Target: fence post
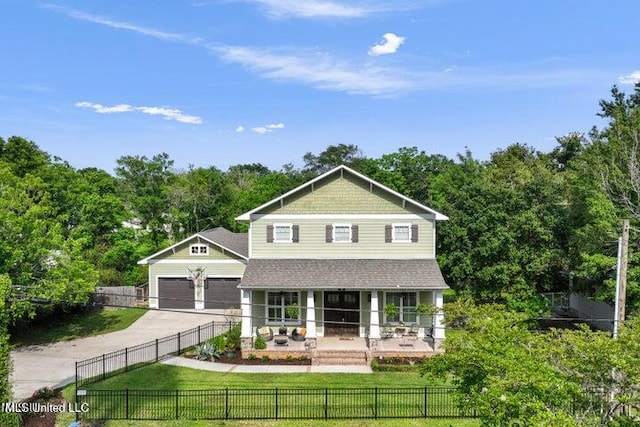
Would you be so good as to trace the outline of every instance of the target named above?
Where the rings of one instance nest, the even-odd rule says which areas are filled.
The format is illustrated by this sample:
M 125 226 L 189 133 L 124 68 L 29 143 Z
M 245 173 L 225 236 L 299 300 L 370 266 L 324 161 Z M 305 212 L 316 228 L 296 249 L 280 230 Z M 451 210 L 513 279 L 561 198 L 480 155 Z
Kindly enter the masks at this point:
M 176 389 L 175 400 L 175 419 L 179 419 L 179 389 Z
M 125 372 L 129 371 L 128 370 L 128 347 L 125 347 Z
M 325 420 L 329 419 L 328 418 L 328 388 L 325 388 L 325 403 L 324 407 L 325 413 Z
M 427 388 L 425 385 L 424 390 L 424 399 L 423 397 L 424 405 L 424 409 L 423 407 L 424 414 L 424 418 L 427 418 Z
M 201 342 L 201 325 L 198 325 L 198 329 L 197 342 L 199 345 Z
M 180 337 L 181 335 L 179 331 L 177 334 L 177 356 L 181 355 L 180 354 Z
M 228 386 L 225 390 L 225 420 L 228 420 L 229 418 L 229 391 Z
M 106 377 L 106 366 L 105 355 L 103 352 L 102 357 L 102 363 L 103 381 Z
M 211 332 L 209 337 L 207 338 L 213 338 L 215 335 L 215 323 L 212 319 L 211 324 Z
M 159 360 L 159 354 L 158 343 L 158 339 L 155 339 L 155 362 L 157 363 Z
M 75 397 L 74 402 L 77 406 L 78 400 L 78 363 L 76 360 L 75 365 L 75 384 L 74 391 Z M 79 412 L 76 412 L 75 416 L 75 420 L 78 424 L 79 420 Z
M 125 419 L 129 420 L 129 390 L 127 387 L 125 390 Z
M 378 387 L 375 387 L 375 391 L 374 408 L 374 419 L 377 419 L 378 417 Z
M 275 391 L 275 419 L 278 420 L 278 389 L 276 386 Z

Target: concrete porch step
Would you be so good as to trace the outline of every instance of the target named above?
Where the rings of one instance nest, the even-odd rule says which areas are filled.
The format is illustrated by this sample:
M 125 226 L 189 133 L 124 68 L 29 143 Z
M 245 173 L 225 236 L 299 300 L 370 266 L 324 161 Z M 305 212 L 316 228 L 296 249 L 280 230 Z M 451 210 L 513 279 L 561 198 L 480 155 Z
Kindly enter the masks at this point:
M 316 350 L 312 358 L 312 365 L 360 365 L 364 366 L 369 364 L 369 355 L 368 351 L 340 350 Z

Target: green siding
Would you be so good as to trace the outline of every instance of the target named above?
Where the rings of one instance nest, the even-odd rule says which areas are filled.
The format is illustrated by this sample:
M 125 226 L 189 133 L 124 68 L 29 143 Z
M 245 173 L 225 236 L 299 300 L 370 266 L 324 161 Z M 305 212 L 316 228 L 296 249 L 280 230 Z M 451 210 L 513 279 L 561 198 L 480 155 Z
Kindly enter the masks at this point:
M 189 260 L 189 262 L 197 262 L 198 260 L 217 259 L 231 259 L 236 260 L 241 258 L 227 251 L 225 251 L 219 247 L 201 239 L 200 241 L 196 238 L 186 242 L 151 259 L 150 262 L 167 259 L 180 259 Z M 206 244 L 209 248 L 209 254 L 205 256 L 195 256 L 189 254 L 189 246 L 195 243 Z
M 252 242 L 252 258 L 366 258 L 427 259 L 435 257 L 434 238 L 434 229 L 435 219 L 396 220 L 374 219 L 349 220 L 331 219 L 326 220 L 314 219 L 285 220 L 263 219 L 253 221 L 251 230 Z M 325 243 L 325 226 L 334 223 L 344 223 L 357 224 L 359 229 L 359 236 L 358 243 Z M 267 226 L 277 222 L 299 224 L 299 243 L 266 243 Z M 418 242 L 398 243 L 385 243 L 385 225 L 393 223 L 407 223 L 418 224 Z
M 252 312 L 253 332 L 255 332 L 255 328 L 261 326 L 266 325 L 265 306 L 266 300 L 266 296 L 265 291 L 252 290 Z
M 426 213 L 411 203 L 405 203 L 403 208 L 403 199 L 393 195 L 359 178 L 346 174 L 342 177 L 337 173 L 313 184 L 313 192 L 310 186 L 303 188 L 290 197 L 286 198 L 280 203 L 276 203 L 256 213 L 299 214 L 389 214 L 416 213 Z

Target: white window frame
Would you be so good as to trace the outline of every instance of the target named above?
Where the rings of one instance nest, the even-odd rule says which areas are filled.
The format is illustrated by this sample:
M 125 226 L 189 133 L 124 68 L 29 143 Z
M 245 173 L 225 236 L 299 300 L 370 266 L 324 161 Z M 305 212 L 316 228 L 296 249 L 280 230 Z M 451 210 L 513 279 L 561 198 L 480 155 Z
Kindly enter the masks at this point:
M 390 321 L 387 317 L 386 312 L 384 315 L 384 323 L 394 324 L 408 324 L 403 318 L 404 314 L 404 307 L 403 303 L 405 298 L 401 298 L 401 303 L 398 307 L 399 312 L 397 321 Z M 388 294 L 409 294 L 407 293 L 415 294 L 416 305 L 410 307 L 417 307 L 420 303 L 420 296 L 419 292 L 415 291 L 386 291 L 384 294 L 384 307 L 388 304 L 387 300 L 388 298 Z M 419 318 L 417 313 L 415 313 L 416 318 L 415 321 L 410 321 L 410 323 L 418 323 Z
M 412 241 L 412 223 L 392 223 L 392 243 L 411 243 Z M 408 229 L 408 239 L 404 240 L 405 239 L 398 239 L 396 236 L 396 228 L 399 227 L 407 227 Z
M 209 247 L 207 244 L 201 243 L 194 243 L 196 244 L 191 244 L 189 247 L 189 255 L 192 256 L 208 256 L 209 254 Z M 194 248 L 198 248 L 196 252 L 194 252 Z
M 276 243 L 293 243 L 293 224 L 291 223 L 274 223 L 273 226 L 273 242 Z M 280 227 L 288 227 L 289 231 L 289 235 L 288 239 L 281 240 L 277 239 L 278 234 L 276 229 Z
M 352 233 L 352 224 L 348 223 L 335 223 L 333 224 L 332 225 L 332 242 L 335 243 L 352 243 L 353 238 Z M 336 227 L 347 227 L 349 235 L 348 240 L 338 241 L 336 239 L 335 235 Z
M 300 302 L 300 291 L 265 291 L 265 319 L 267 325 L 301 325 L 301 318 L 302 308 Z M 284 293 L 295 294 L 296 296 L 296 303 L 298 306 L 298 319 L 286 320 L 286 309 L 287 305 L 285 303 Z M 275 321 L 271 320 L 269 314 L 269 307 L 277 307 L 280 311 L 280 319 Z M 280 306 L 270 305 L 269 302 L 269 294 L 280 294 Z

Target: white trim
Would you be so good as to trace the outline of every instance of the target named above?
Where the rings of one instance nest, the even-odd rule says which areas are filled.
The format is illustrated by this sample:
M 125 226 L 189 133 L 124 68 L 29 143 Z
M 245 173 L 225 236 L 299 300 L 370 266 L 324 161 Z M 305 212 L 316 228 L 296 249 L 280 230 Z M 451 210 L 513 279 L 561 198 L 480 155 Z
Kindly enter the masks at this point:
M 188 254 L 190 257 L 193 256 L 209 256 L 209 247 L 206 243 L 202 243 L 198 242 L 197 243 L 193 243 L 189 245 Z M 195 253 L 193 253 L 192 249 L 196 247 L 198 247 L 198 251 Z M 200 252 L 202 248 L 205 248 L 204 252 Z
M 412 241 L 412 224 L 410 223 L 393 223 L 391 224 L 392 228 L 392 243 L 411 243 Z M 408 227 L 408 239 L 406 240 L 400 240 L 396 238 L 396 227 Z
M 273 228 L 273 243 L 293 243 L 293 224 L 291 223 L 274 223 L 272 224 Z M 289 238 L 286 240 L 278 240 L 276 239 L 277 233 L 276 228 L 278 228 L 279 227 L 288 227 L 289 229 Z
M 299 326 L 303 323 L 301 321 L 302 315 L 301 292 L 294 290 L 265 290 L 265 324 L 269 326 L 276 326 L 280 325 L 289 326 Z M 298 318 L 294 321 L 284 322 L 281 320 L 274 322 L 269 320 L 269 293 L 286 293 L 293 293 L 297 294 Z M 280 302 L 280 309 L 282 310 L 281 315 L 286 317 L 286 307 L 283 302 L 283 298 L 281 295 Z
M 210 260 L 206 259 L 200 260 L 196 260 L 184 258 L 185 259 L 169 259 L 151 260 L 147 263 L 150 265 L 165 264 L 187 264 L 191 263 L 204 264 L 239 264 L 246 265 L 244 261 L 238 260 L 224 260 L 216 259 Z
M 243 255 L 209 239 L 205 237 L 198 233 L 190 236 L 177 243 L 174 244 L 147 257 L 137 262 L 138 265 L 144 265 L 148 264 L 151 259 L 187 242 L 193 239 L 198 238 L 202 239 L 210 243 L 243 259 L 248 260 L 248 257 Z
M 253 243 L 252 245 L 253 238 L 253 232 L 252 228 L 253 224 L 252 222 L 249 223 L 248 236 L 248 256 L 249 260 L 252 256 Z
M 432 220 L 436 217 L 432 214 L 416 214 L 412 213 L 404 214 L 278 214 L 273 213 L 269 214 L 250 214 L 250 221 L 261 220 L 301 220 L 305 219 L 320 220 L 353 220 L 372 219 L 395 220 Z
M 367 177 L 344 165 L 341 165 L 297 187 L 292 190 L 257 207 L 237 217 L 236 220 L 251 220 L 251 215 L 261 210 L 266 207 L 283 200 L 287 197 L 294 194 L 302 189 L 311 185 L 340 170 L 342 176 L 345 170 L 353 175 L 371 184 L 376 186 L 385 191 L 417 207 L 435 215 L 435 220 L 447 220 L 448 217 L 401 194 Z
M 350 223 L 333 223 L 332 226 L 332 243 L 340 244 L 351 243 L 352 243 L 352 224 Z M 336 241 L 335 235 L 336 227 L 347 227 L 348 229 L 348 240 Z
M 383 324 L 389 324 L 394 325 L 397 323 L 388 321 L 386 313 L 384 309 L 387 304 L 387 293 L 397 293 L 402 294 L 411 293 L 416 295 L 416 306 L 420 304 L 420 292 L 424 290 L 384 290 L 383 293 L 383 306 L 382 310 L 383 316 Z M 402 310 L 403 306 L 398 307 L 399 311 L 398 316 L 399 322 L 408 323 L 402 319 Z M 419 313 L 415 313 L 416 318 L 415 323 L 419 325 Z

